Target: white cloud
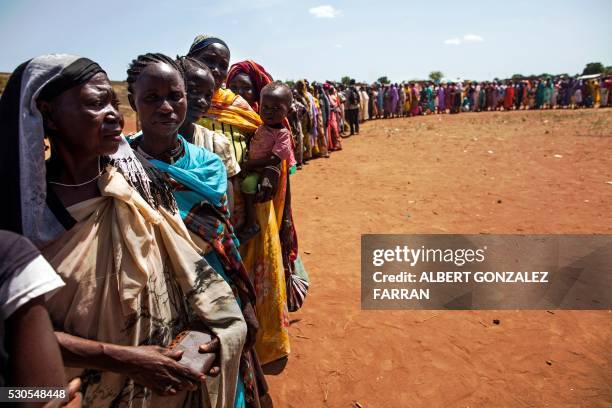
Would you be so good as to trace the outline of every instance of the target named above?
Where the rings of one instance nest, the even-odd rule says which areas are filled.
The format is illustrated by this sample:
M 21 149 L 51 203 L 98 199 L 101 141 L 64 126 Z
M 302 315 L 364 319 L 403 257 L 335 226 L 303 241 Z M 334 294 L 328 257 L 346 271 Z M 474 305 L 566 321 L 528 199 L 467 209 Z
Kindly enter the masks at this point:
M 343 45 L 341 44 L 335 44 L 335 47 L 341 49 L 339 48 L 343 48 Z
M 450 45 L 458 45 L 461 43 L 461 39 L 456 37 L 454 38 L 448 39 L 444 41 L 445 44 Z
M 466 42 L 483 42 L 484 40 L 485 39 L 481 36 L 473 34 L 467 34 L 463 36 L 463 41 Z
M 315 7 L 309 9 L 309 13 L 313 15 L 314 17 L 319 18 L 334 18 L 340 16 L 342 13 L 342 11 L 337 9 L 330 5 L 323 5 Z
M 451 45 L 459 45 L 463 43 L 474 43 L 483 42 L 484 40 L 485 39 L 481 36 L 474 34 L 465 34 L 462 38 L 456 37 L 448 39 L 444 41 L 444 44 Z

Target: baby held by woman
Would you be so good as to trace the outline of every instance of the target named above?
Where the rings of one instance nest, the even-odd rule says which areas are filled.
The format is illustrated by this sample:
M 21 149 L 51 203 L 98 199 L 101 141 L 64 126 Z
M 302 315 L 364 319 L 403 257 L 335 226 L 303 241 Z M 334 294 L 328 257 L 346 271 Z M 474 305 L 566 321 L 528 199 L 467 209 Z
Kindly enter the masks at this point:
M 258 128 L 250 141 L 247 161 L 241 166 L 247 175 L 241 183 L 241 189 L 245 203 L 245 223 L 239 236 L 240 242 L 245 242 L 258 234 L 260 229 L 257 223 L 255 207 L 255 196 L 262 170 L 268 166 L 275 166 L 285 160 L 288 168 L 296 164 L 293 149 L 291 131 L 284 126 L 293 98 L 290 88 L 285 84 L 278 82 L 274 82 L 265 86 L 260 93 L 260 114 L 263 124 Z

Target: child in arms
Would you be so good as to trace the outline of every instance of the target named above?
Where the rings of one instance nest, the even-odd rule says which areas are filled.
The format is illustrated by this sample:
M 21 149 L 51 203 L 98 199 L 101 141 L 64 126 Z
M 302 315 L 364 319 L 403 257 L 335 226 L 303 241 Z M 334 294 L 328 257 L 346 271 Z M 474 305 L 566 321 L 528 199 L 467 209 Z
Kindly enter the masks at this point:
M 293 151 L 291 132 L 283 125 L 290 110 L 293 97 L 290 88 L 281 82 L 274 82 L 265 86 L 260 93 L 260 114 L 263 124 L 256 131 L 249 144 L 248 159 L 243 163 L 242 168 L 246 175 L 241 184 L 241 189 L 245 203 L 245 223 L 238 238 L 244 243 L 259 233 L 260 228 L 257 223 L 255 207 L 255 196 L 261 172 L 265 167 L 278 165 L 281 161 L 286 160 L 288 169 L 296 163 Z

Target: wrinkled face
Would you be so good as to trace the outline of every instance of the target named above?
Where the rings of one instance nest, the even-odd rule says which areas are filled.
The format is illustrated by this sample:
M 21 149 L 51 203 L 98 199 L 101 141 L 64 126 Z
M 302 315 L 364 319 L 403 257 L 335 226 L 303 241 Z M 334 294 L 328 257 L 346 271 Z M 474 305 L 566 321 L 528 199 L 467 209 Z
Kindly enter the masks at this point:
M 211 71 L 215 80 L 215 90 L 220 89 L 227 76 L 230 58 L 230 53 L 228 48 L 221 44 L 217 43 L 214 43 L 192 55 L 192 57 L 207 65 Z
M 255 96 L 254 88 L 252 83 L 248 75 L 242 73 L 235 76 L 227 85 L 231 90 L 233 92 L 241 96 L 250 104 L 252 104 L 256 101 Z
M 260 116 L 264 124 L 269 125 L 276 125 L 281 124 L 288 113 L 290 108 L 290 101 L 286 91 L 281 88 L 278 88 L 274 90 L 262 93 L 260 103 Z
M 215 86 L 215 81 L 211 73 L 200 68 L 194 70 L 190 70 L 186 73 L 187 95 L 188 107 L 185 121 L 189 123 L 197 122 L 208 110 L 210 108 Z
M 133 85 L 133 94 L 129 95 L 130 103 L 133 109 L 138 113 L 143 133 L 150 137 L 165 137 L 175 134 L 185 119 L 187 107 L 187 101 L 184 80 L 178 71 L 170 65 L 161 62 L 146 66 L 142 71 Z
M 118 108 L 118 99 L 105 73 L 98 73 L 88 81 L 64 92 L 49 102 L 45 101 L 39 101 L 38 106 L 43 115 L 45 122 L 45 130 L 53 145 L 60 146 L 82 158 L 109 155 L 116 152 L 121 141 L 121 134 L 124 124 L 124 119 Z

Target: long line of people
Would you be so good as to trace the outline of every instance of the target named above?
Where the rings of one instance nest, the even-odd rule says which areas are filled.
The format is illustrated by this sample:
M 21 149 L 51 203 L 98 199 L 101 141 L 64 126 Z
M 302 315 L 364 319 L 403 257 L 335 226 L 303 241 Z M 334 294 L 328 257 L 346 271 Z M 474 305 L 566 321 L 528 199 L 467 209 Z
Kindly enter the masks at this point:
M 394 85 L 315 83 L 300 79 L 292 88 L 276 80 L 259 64 L 248 59 L 230 66 L 230 48 L 220 37 L 201 35 L 195 38 L 186 55 L 177 59 L 155 52 L 136 56 L 127 69 L 128 99 L 139 120 L 140 132 L 126 137 L 117 95 L 101 65 L 89 59 L 65 54 L 49 54 L 28 60 L 15 69 L 0 100 L 0 127 L 4 143 L 0 159 L 0 174 L 5 182 L 5 197 L 0 202 L 0 230 L 0 255 L 2 323 L 15 330 L 1 332 L 9 349 L 0 351 L 0 386 L 63 386 L 76 377 L 70 388 L 71 404 L 87 406 L 196 407 L 263 407 L 272 405 L 261 365 L 289 356 L 289 314 L 302 306 L 310 281 L 300 257 L 292 208 L 290 175 L 313 159 L 342 149 L 342 138 L 360 133 L 359 123 L 369 119 L 449 112 L 607 105 L 610 86 L 564 80 L 437 84 L 429 82 Z M 213 365 L 197 368 L 198 353 L 212 355 Z M 177 348 L 185 338 L 204 339 L 187 351 Z M 33 341 L 18 336 L 34 336 L 38 342 L 35 354 L 24 351 Z M 50 157 L 45 161 L 45 138 L 50 145 Z M 33 316 L 28 328 L 23 317 Z M 43 382 L 40 372 L 50 373 Z
M 342 138 L 359 133 L 359 124 L 367 120 L 449 113 L 522 110 L 598 108 L 612 106 L 612 76 L 583 80 L 565 77 L 476 82 L 472 81 L 443 82 L 437 81 L 424 81 L 399 84 L 357 83 L 352 79 L 347 85 L 332 81 L 310 83 L 305 79 L 297 81 L 293 88 L 294 98 L 289 116 L 289 121 L 293 134 L 297 169 L 301 169 L 311 159 L 319 157 L 330 158 L 330 152 L 342 150 Z M 232 90 L 246 99 L 250 97 L 249 86 L 243 86 L 244 80 L 237 76 L 228 83 Z
M 362 118 L 383 118 L 445 113 L 547 109 L 568 109 L 608 107 L 611 101 L 609 96 L 612 92 L 612 76 L 581 80 L 573 78 L 550 78 L 479 82 L 471 81 L 448 82 L 428 81 L 399 84 L 361 84 L 359 89 L 363 111 Z
M 290 120 L 293 91 L 282 82 L 274 82 L 261 66 L 248 60 L 230 67 L 230 47 L 217 36 L 197 35 L 187 55 L 176 60 L 156 52 L 136 56 L 127 69 L 128 99 L 139 120 L 140 132 L 127 137 L 123 135 L 124 120 L 116 93 L 103 68 L 91 59 L 65 54 L 47 54 L 28 60 L 14 70 L 0 99 L 0 127 L 4 143 L 0 159 L 0 171 L 7 193 L 0 207 L 0 255 L 2 324 L 15 329 L 2 334 L 0 386 L 66 386 L 70 379 L 70 406 L 213 407 L 270 407 L 272 403 L 261 365 L 289 356 L 289 313 L 302 307 L 310 282 L 298 252 L 297 234 L 292 214 L 289 173 L 295 162 Z M 224 85 L 242 77 L 244 99 Z M 21 335 L 37 336 L 37 352 L 24 352 L 35 340 Z M 50 156 L 45 161 L 45 139 L 50 145 Z M 24 327 L 24 317 L 33 316 L 30 328 Z

